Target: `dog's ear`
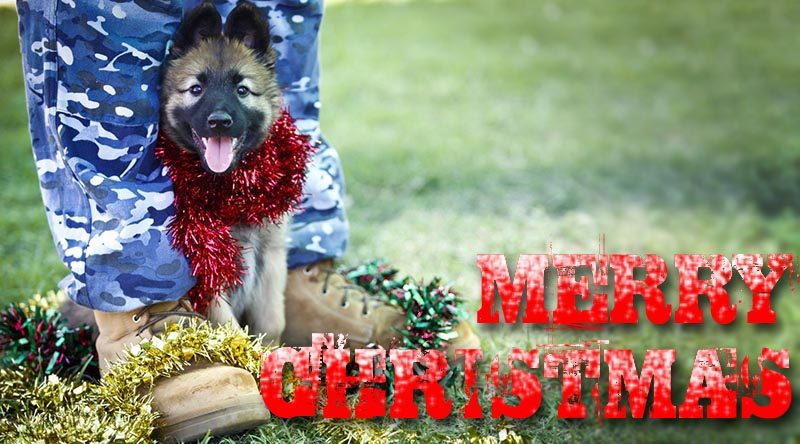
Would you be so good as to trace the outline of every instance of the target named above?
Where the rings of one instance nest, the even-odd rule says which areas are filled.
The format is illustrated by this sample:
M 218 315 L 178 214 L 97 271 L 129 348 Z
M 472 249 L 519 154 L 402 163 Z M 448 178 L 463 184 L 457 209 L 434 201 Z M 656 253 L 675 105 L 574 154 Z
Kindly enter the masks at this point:
M 203 39 L 220 36 L 222 31 L 222 20 L 220 15 L 214 6 L 211 1 L 207 0 L 188 14 L 181 24 L 174 40 L 172 52 L 179 55 L 198 44 Z
M 267 22 L 255 5 L 247 1 L 241 1 L 229 14 L 225 25 L 224 34 L 232 39 L 241 41 L 244 45 L 253 50 L 260 55 L 264 55 L 268 54 L 270 46 L 270 36 Z

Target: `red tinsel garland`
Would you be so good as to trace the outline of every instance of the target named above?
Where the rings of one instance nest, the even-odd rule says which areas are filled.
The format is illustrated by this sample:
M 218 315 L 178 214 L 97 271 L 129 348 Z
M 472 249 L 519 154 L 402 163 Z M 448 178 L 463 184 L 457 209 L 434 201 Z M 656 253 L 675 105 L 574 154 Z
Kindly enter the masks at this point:
M 305 170 L 312 150 L 307 137 L 298 132 L 288 112 L 284 111 L 272 126 L 269 137 L 261 147 L 246 154 L 236 169 L 222 176 L 212 174 L 203 169 L 196 153 L 180 148 L 161 134 L 155 153 L 166 167 L 174 185 L 176 214 L 169 226 L 173 246 L 187 256 L 197 283 L 188 294 L 196 311 L 204 313 L 215 297 L 241 284 L 246 269 L 241 256 L 241 247 L 232 236 L 231 227 L 238 224 L 262 225 L 265 221 L 276 223 L 299 202 L 305 177 Z

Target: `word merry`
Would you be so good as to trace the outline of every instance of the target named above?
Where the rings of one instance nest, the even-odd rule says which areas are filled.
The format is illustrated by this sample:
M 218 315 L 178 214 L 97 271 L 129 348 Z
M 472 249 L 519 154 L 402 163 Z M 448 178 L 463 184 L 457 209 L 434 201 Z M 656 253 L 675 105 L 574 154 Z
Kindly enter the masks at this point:
M 522 319 L 523 323 L 550 323 L 550 318 L 545 306 L 545 270 L 555 268 L 557 275 L 557 304 L 552 320 L 553 324 L 573 325 L 611 323 L 638 323 L 638 314 L 634 306 L 634 296 L 639 295 L 644 299 L 647 319 L 654 324 L 665 324 L 672 317 L 672 306 L 666 303 L 663 292 L 659 287 L 667 279 L 667 266 L 665 261 L 657 255 L 642 256 L 622 254 L 605 255 L 575 254 L 560 254 L 550 255 L 520 255 L 512 281 L 504 254 L 479 254 L 476 260 L 481 272 L 482 304 L 477 314 L 478 323 L 498 323 L 500 318 L 495 308 L 495 299 L 499 296 L 505 323 L 514 323 L 518 320 L 523 294 L 526 298 L 526 307 Z M 764 264 L 763 256 L 756 254 L 735 254 L 730 261 L 723 255 L 676 254 L 673 260 L 679 274 L 679 301 L 674 320 L 677 323 L 703 323 L 704 317 L 699 305 L 699 296 L 704 295 L 709 299 L 712 318 L 719 324 L 728 324 L 736 318 L 737 310 L 724 286 L 731 281 L 734 268 L 752 292 L 752 306 L 747 315 L 747 323 L 776 323 L 776 314 L 770 303 L 772 290 L 787 269 L 792 273 L 792 254 L 770 254 L 767 258 L 769 272 L 765 275 L 762 271 Z M 595 286 L 607 286 L 609 272 L 613 273 L 613 309 L 609 312 L 609 298 L 607 293 L 589 293 L 589 277 Z M 578 298 L 591 301 L 591 309 L 578 310 Z M 645 272 L 642 279 L 633 278 L 636 268 Z M 699 277 L 702 270 L 710 271 L 710 277 L 706 279 Z M 578 277 L 577 270 L 583 270 L 591 274 Z

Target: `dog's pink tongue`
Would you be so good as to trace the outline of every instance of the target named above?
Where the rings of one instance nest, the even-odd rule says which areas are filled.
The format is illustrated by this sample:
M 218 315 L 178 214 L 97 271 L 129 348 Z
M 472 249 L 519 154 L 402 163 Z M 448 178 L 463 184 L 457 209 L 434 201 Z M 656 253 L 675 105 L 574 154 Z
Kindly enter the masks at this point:
M 221 173 L 227 170 L 230 166 L 233 159 L 232 142 L 232 137 L 209 137 L 207 141 L 205 153 L 205 157 L 206 163 L 211 170 L 217 173 Z

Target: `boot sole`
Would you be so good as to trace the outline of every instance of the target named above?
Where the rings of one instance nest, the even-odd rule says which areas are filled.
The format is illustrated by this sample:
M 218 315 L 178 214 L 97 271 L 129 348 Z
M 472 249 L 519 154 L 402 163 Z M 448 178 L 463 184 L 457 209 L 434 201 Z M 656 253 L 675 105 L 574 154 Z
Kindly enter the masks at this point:
M 260 394 L 247 395 L 238 403 L 234 405 L 199 415 L 195 417 L 171 424 L 160 426 L 156 432 L 164 442 L 172 443 L 177 442 L 195 441 L 200 439 L 210 432 L 212 436 L 220 436 L 234 434 L 254 428 L 267 422 L 270 417 L 270 413 L 266 407 Z

